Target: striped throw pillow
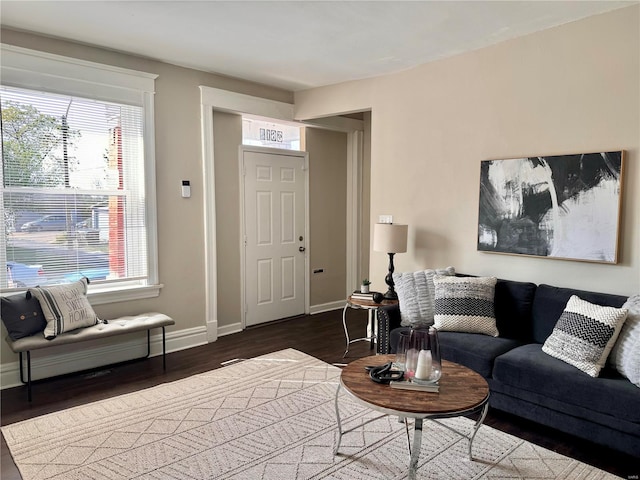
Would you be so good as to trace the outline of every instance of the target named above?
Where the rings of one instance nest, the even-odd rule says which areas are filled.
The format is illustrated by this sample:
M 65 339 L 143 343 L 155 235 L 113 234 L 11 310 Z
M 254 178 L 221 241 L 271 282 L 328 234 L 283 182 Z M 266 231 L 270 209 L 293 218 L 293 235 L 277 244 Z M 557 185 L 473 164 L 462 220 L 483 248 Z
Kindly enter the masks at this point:
M 496 277 L 445 277 L 439 276 L 434 279 L 435 291 L 435 304 L 434 327 L 442 331 L 453 331 L 471 333 L 477 333 L 495 336 L 499 334 L 496 323 L 494 304 Z
M 602 306 L 593 304 L 573 295 L 569 300 L 563 312 L 557 322 L 552 332 L 543 345 L 542 350 L 549 355 L 572 365 L 593 377 L 598 376 L 619 334 L 627 315 L 627 309 Z
M 28 289 L 28 294 L 33 295 L 39 302 L 47 323 L 44 332 L 45 338 L 51 339 L 62 333 L 77 329 L 94 325 L 100 322 L 86 297 L 88 281 L 85 277 L 76 282 L 46 287 L 36 287 Z

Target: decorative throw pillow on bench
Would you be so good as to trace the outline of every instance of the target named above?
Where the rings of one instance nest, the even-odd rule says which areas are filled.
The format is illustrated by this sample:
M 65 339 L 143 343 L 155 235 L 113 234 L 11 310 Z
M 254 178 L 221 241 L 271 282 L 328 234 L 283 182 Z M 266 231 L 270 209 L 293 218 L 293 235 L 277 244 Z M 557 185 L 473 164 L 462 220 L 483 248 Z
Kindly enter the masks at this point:
M 573 295 L 569 300 L 563 312 L 557 322 L 552 332 L 543 345 L 542 350 L 549 355 L 572 365 L 593 377 L 597 377 L 602 369 L 613 346 L 619 334 L 627 315 L 627 309 L 596 305 Z
M 494 306 L 496 277 L 449 277 L 439 276 L 434 279 L 435 291 L 435 306 L 434 325 L 438 330 L 485 334 L 496 337 L 499 333 L 496 325 L 495 310 Z
M 59 334 L 77 329 L 94 325 L 100 322 L 86 297 L 88 281 L 85 277 L 76 282 L 46 287 L 36 287 L 28 289 L 27 296 L 33 295 L 39 302 L 47 322 L 44 332 L 45 339 L 55 338 Z
M 43 331 L 47 324 L 39 302 L 36 298 L 27 298 L 25 293 L 1 297 L 0 302 L 0 315 L 8 333 L 9 338 L 14 341 Z
M 450 266 L 443 269 L 430 269 L 413 272 L 399 273 L 393 273 L 393 279 L 398 297 L 401 319 L 401 326 L 417 328 L 433 325 L 434 320 L 434 300 L 435 294 L 434 279 L 436 275 L 440 275 L 455 276 L 455 268 Z

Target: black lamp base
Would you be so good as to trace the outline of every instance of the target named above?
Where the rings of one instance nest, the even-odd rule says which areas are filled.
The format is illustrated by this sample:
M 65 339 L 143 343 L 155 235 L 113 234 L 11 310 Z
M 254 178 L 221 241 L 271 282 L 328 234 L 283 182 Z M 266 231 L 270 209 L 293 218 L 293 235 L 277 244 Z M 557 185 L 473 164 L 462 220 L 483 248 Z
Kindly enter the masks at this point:
M 393 274 L 394 270 L 394 265 L 393 260 L 395 253 L 388 253 L 389 257 L 389 262 L 388 273 L 385 277 L 385 281 L 388 286 L 388 291 L 384 294 L 384 298 L 388 300 L 397 300 L 398 298 L 397 294 L 394 288 Z
M 384 299 L 387 300 L 398 300 L 398 298 L 397 293 L 393 290 L 389 289 L 384 295 Z

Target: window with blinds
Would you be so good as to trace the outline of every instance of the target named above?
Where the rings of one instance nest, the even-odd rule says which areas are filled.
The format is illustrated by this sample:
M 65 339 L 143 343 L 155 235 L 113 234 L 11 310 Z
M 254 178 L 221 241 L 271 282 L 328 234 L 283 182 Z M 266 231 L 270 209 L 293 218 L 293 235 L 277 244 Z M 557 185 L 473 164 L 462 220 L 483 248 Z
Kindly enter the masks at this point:
M 2 141 L 2 185 L 1 194 L 4 222 L 1 257 L 6 265 L 6 275 L 0 276 L 0 289 L 9 291 L 33 286 L 62 283 L 88 277 L 92 286 L 112 288 L 148 285 L 154 281 L 150 276 L 147 199 L 145 175 L 145 106 L 83 96 L 23 88 L 13 85 L 0 85 L 0 98 Z

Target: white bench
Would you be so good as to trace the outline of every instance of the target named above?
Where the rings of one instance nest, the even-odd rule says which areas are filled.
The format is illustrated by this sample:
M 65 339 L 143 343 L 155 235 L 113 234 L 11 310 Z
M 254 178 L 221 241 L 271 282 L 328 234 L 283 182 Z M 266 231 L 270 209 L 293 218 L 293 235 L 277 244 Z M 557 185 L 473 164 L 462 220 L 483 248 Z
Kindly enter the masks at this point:
M 165 331 L 165 326 L 174 325 L 175 321 L 166 315 L 153 312 L 132 316 L 125 316 L 92 326 L 63 333 L 50 340 L 45 339 L 42 334 L 25 337 L 14 341 L 7 337 L 7 342 L 12 351 L 19 354 L 20 364 L 20 380 L 28 386 L 28 401 L 32 400 L 31 385 L 31 351 L 62 345 L 75 343 L 145 330 L 147 331 L 147 354 L 143 358 L 147 358 L 150 354 L 150 330 L 154 328 L 162 328 L 163 369 L 166 370 Z M 23 356 L 26 352 L 27 381 L 24 378 L 24 367 Z

